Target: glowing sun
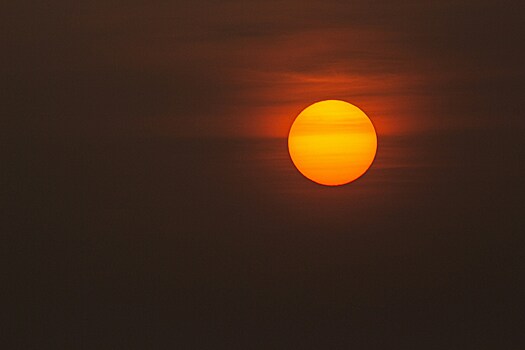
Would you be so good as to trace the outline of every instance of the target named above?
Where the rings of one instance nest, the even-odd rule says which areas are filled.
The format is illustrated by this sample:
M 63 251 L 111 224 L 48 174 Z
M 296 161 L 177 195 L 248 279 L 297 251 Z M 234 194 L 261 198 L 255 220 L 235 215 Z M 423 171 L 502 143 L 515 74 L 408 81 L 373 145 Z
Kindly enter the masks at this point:
M 322 185 L 333 186 L 346 184 L 355 180 L 364 174 L 370 167 L 375 157 L 377 148 L 377 136 L 373 124 L 365 113 L 357 107 L 349 103 L 338 100 L 327 100 L 312 104 L 302 111 L 295 120 L 290 130 L 288 138 L 288 147 L 290 156 L 297 169 L 307 178 Z

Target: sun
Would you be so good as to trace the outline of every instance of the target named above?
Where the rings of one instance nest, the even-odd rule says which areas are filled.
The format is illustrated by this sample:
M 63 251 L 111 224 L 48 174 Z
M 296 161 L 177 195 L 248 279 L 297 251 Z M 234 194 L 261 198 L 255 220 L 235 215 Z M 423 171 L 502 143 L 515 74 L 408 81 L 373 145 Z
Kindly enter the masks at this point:
M 297 117 L 291 127 L 288 138 L 288 147 L 290 156 L 297 169 L 307 178 L 321 185 L 334 186 L 343 185 L 351 182 L 362 176 L 369 168 L 373 162 L 377 151 L 377 137 L 375 129 L 371 121 L 365 113 L 357 107 L 349 103 L 338 100 L 325 100 L 311 105 L 304 109 Z

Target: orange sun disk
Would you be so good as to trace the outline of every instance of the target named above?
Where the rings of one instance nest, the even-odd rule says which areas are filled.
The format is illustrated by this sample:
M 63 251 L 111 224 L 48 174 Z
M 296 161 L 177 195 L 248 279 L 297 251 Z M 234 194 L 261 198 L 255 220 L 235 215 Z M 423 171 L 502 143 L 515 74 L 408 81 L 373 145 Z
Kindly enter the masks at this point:
M 312 104 L 301 112 L 295 120 L 290 130 L 288 138 L 288 147 L 291 159 L 299 171 L 307 178 L 319 184 L 330 186 L 342 185 L 354 181 L 365 173 L 371 165 L 375 157 L 377 149 L 377 136 L 373 124 L 364 112 L 354 105 L 338 100 L 327 100 Z

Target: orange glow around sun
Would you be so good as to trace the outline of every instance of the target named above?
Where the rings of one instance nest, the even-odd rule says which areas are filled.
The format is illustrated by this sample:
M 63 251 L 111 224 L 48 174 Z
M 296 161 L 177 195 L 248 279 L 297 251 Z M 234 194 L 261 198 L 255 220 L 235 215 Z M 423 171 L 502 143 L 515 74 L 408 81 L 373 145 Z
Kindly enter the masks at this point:
M 327 100 L 312 104 L 301 112 L 295 120 L 290 130 L 288 138 L 288 147 L 291 159 L 299 171 L 307 178 L 319 184 L 330 186 L 342 185 L 354 181 L 365 173 L 371 165 L 375 157 L 377 148 L 377 136 L 373 124 L 364 112 L 357 107 L 344 101 L 334 100 Z

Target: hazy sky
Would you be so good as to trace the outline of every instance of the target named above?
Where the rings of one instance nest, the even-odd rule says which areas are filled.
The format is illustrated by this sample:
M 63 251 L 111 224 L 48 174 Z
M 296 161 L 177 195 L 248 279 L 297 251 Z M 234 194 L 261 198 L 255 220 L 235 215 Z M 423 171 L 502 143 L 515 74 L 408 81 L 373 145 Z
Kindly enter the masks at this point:
M 524 91 L 523 4 L 515 1 L 291 1 L 15 1 L 2 6 L 0 72 L 2 76 L 2 195 L 4 206 L 2 257 L 5 255 L 7 304 L 14 306 L 5 333 L 11 348 L 132 349 L 517 349 L 522 338 L 523 227 Z M 295 116 L 307 105 L 323 99 L 342 99 L 357 105 L 369 115 L 379 133 L 377 158 L 366 175 L 345 187 L 331 188 L 316 185 L 300 175 L 289 160 L 285 137 Z
M 224 1 L 129 2 L 110 1 L 102 3 L 17 2 L 4 22 L 6 51 L 2 70 L 13 83 L 11 103 L 27 112 L 39 126 L 74 132 L 145 133 L 192 136 L 284 136 L 295 115 L 312 101 L 329 98 L 349 99 L 370 114 L 381 133 L 404 134 L 432 130 L 500 127 L 498 115 L 505 114 L 506 123 L 517 125 L 516 102 L 522 94 L 523 62 L 521 8 L 518 2 L 464 1 Z M 52 126 L 45 115 L 56 116 Z

